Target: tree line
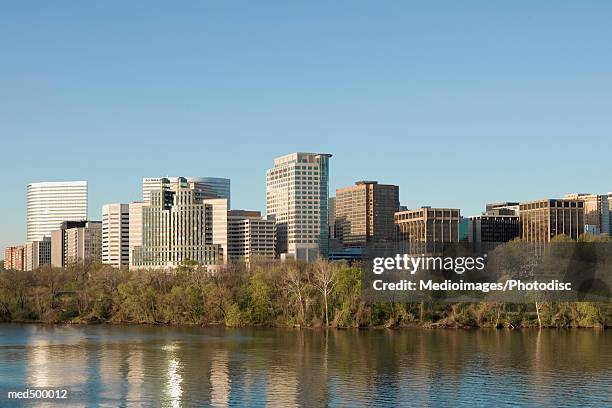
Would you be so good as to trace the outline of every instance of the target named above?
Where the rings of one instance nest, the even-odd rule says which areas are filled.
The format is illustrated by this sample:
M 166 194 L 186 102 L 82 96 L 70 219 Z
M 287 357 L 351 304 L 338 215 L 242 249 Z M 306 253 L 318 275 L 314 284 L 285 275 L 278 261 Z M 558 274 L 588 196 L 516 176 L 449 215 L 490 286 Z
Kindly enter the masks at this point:
M 361 270 L 358 266 L 334 262 L 320 261 L 313 263 L 264 261 L 247 268 L 243 263 L 232 264 L 211 274 L 203 268 L 189 263 L 175 270 L 147 270 L 131 271 L 100 264 L 82 265 L 62 269 L 46 267 L 30 272 L 0 270 L 0 322 L 86 323 L 181 324 L 206 326 L 223 325 L 230 327 L 251 326 L 356 328 L 361 327 L 407 327 L 411 326 L 440 327 L 608 327 L 612 326 L 612 307 L 606 303 L 553 302 L 534 304 L 476 303 L 443 304 L 433 303 L 385 303 L 367 304 L 361 297 Z

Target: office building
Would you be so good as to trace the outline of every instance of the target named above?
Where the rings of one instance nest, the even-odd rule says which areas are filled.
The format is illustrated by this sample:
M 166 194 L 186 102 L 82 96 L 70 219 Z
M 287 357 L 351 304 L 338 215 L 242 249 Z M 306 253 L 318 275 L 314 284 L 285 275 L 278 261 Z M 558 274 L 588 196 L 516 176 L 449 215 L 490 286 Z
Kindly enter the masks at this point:
M 578 200 L 584 202 L 584 211 L 585 233 L 590 233 L 594 235 L 610 235 L 610 211 L 608 197 L 607 195 L 587 194 L 568 194 L 563 198 L 571 200 Z
M 160 191 L 158 190 L 169 191 L 170 189 L 170 177 L 158 177 L 156 178 L 143 178 L 142 183 L 142 195 L 144 203 L 151 203 L 151 196 L 153 191 Z M 170 198 L 167 194 L 165 197 Z M 172 204 L 170 203 L 164 203 L 167 204 Z
M 24 270 L 29 271 L 36 270 L 45 265 L 51 265 L 51 237 L 46 237 L 39 241 L 31 241 L 25 245 L 25 253 Z
M 128 204 L 129 211 L 129 237 L 128 241 L 129 265 L 131 269 L 134 265 L 134 248 L 137 247 L 142 246 L 142 210 L 146 203 L 142 202 L 132 202 Z
M 329 196 L 329 160 L 332 154 L 302 153 L 297 152 L 274 159 L 274 167 L 267 171 L 267 215 L 274 218 L 276 222 L 276 252 L 282 259 L 291 258 L 309 261 L 321 256 L 326 258 L 329 250 L 328 204 Z
M 60 229 L 52 231 L 51 242 L 51 262 L 53 267 L 62 267 L 85 263 L 94 263 L 101 262 L 102 258 L 102 221 L 67 221 L 62 223 Z
M 13 246 L 5 248 L 4 261 L 4 268 L 9 270 L 24 271 L 24 259 L 25 255 L 24 250 L 24 246 Z
M 521 203 L 519 212 L 521 227 L 521 237 L 524 241 L 546 243 L 560 235 L 564 235 L 576 240 L 584 231 L 585 222 L 584 211 L 584 202 L 579 200 L 559 199 L 544 199 L 529 202 Z
M 228 239 L 229 243 L 228 256 L 229 260 L 234 261 L 243 261 L 249 263 L 257 259 L 273 259 L 275 256 L 275 220 L 262 218 L 260 212 L 256 211 L 233 210 L 228 212 Z
M 102 207 L 102 262 L 118 268 L 129 265 L 129 204 L 107 204 Z
M 206 199 L 202 200 L 203 204 L 211 206 L 212 238 L 212 244 L 221 246 L 222 254 L 228 254 L 228 198 L 219 198 L 217 199 Z M 227 255 L 222 258 L 223 263 L 226 264 L 228 260 Z
M 461 220 L 460 209 L 423 207 L 418 209 L 397 212 L 395 215 L 395 223 L 397 227 L 397 236 L 401 249 L 407 253 L 416 254 L 440 254 L 450 243 L 455 243 L 459 241 L 459 224 Z
M 336 208 L 336 197 L 330 197 L 328 201 L 328 227 L 330 232 L 329 233 L 329 239 L 331 240 L 336 238 L 335 232 Z
M 501 243 L 509 242 L 520 237 L 520 223 L 518 215 L 499 214 L 500 209 L 495 209 L 478 216 L 469 217 L 467 234 L 468 242 L 476 244 L 478 248 L 488 250 L 493 248 Z
M 334 252 L 342 251 L 344 248 L 340 241 L 336 236 L 335 224 L 336 222 L 336 197 L 330 197 L 328 201 L 328 228 L 329 232 L 328 259 L 332 259 L 332 253 Z
M 394 214 L 399 211 L 399 186 L 380 184 L 375 181 L 359 181 L 352 186 L 336 190 L 335 211 L 335 235 L 345 247 L 358 246 L 365 246 L 371 243 L 393 242 L 395 238 Z
M 223 262 L 223 250 L 221 245 L 213 243 L 213 218 L 214 204 L 204 203 L 198 196 L 197 187 L 185 178 L 179 177 L 176 181 L 164 180 L 157 190 L 150 190 L 150 201 L 142 205 L 141 244 L 133 247 L 133 261 L 130 268 L 171 268 L 179 266 L 188 261 L 192 261 L 202 265 L 217 265 Z
M 67 221 L 79 221 L 87 219 L 88 205 L 88 189 L 86 181 L 70 181 L 66 182 L 45 182 L 28 184 L 27 189 L 27 242 L 38 241 L 50 236 L 52 231 L 59 229 L 62 222 Z
M 169 188 L 168 183 L 176 183 L 180 178 L 186 180 L 196 192 L 196 199 L 226 198 L 228 201 L 228 208 L 231 208 L 231 184 L 230 179 L 225 178 L 207 177 L 159 177 L 157 178 L 143 178 L 143 202 L 149 202 L 151 191 L 161 188 Z

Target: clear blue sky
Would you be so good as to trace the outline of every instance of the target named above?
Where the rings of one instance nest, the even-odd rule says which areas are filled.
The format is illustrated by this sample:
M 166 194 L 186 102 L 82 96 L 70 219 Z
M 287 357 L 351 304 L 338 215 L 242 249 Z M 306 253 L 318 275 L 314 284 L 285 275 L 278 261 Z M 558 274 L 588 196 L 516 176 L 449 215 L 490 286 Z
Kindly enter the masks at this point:
M 401 1 L 269 2 L 243 1 L 144 2 L 4 1 L 0 13 L 0 132 L 3 185 L 0 203 L 0 248 L 25 240 L 25 191 L 27 182 L 86 179 L 90 184 L 90 218 L 99 219 L 102 203 L 139 200 L 141 177 L 167 175 L 231 177 L 234 208 L 265 209 L 265 173 L 274 157 L 294 151 L 332 152 L 330 190 L 364 179 L 399 184 L 402 204 L 460 207 L 465 215 L 479 214 L 487 201 L 533 199 L 573 192 L 612 192 L 612 1 L 454 1 Z

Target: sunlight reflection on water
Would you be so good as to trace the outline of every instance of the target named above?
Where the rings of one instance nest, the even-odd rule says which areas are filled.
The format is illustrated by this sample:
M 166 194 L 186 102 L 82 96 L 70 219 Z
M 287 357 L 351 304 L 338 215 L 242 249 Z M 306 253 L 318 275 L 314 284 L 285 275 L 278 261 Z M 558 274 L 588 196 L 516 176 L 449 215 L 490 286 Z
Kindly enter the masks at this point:
M 73 397 L 68 406 L 130 406 L 157 405 L 174 407 L 189 406 L 240 406 L 247 405 L 288 406 L 441 405 L 452 404 L 456 406 L 497 405 L 504 401 L 516 404 L 554 406 L 611 405 L 612 336 L 608 331 L 578 330 L 511 331 L 501 330 L 448 331 L 404 330 L 339 331 L 252 329 L 241 330 L 136 326 L 49 326 L 0 324 L 0 388 L 69 387 Z M 0 400 L 0 406 L 10 406 Z

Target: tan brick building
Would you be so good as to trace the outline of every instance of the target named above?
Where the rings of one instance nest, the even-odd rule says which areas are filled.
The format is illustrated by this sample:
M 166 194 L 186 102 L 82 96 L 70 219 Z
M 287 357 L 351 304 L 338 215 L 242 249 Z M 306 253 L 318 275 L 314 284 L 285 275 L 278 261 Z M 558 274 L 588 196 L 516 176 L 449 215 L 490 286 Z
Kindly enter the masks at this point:
M 459 241 L 459 224 L 461 220 L 460 209 L 423 207 L 418 209 L 403 211 L 395 213 L 395 223 L 397 227 L 397 237 L 400 244 L 405 252 L 415 254 L 419 253 L 428 254 L 433 254 L 440 253 L 450 243 L 454 243 Z
M 335 209 L 335 237 L 345 246 L 362 246 L 376 242 L 393 242 L 395 238 L 394 214 L 399 210 L 399 186 L 393 185 L 379 184 L 375 181 L 357 181 L 354 186 L 347 187 L 336 190 Z
M 571 194 L 564 196 L 564 199 L 584 201 L 584 214 L 585 232 L 588 232 L 594 235 L 610 235 L 610 218 L 609 201 L 607 195 L 587 194 Z
M 573 239 L 577 239 L 580 235 L 584 233 L 585 225 L 584 202 L 579 200 L 559 199 L 543 199 L 520 204 L 519 213 L 521 228 L 521 237 L 524 241 L 531 242 L 549 242 L 558 235 L 565 235 Z

